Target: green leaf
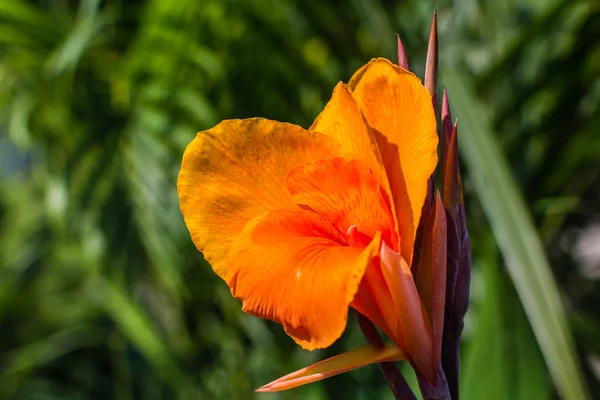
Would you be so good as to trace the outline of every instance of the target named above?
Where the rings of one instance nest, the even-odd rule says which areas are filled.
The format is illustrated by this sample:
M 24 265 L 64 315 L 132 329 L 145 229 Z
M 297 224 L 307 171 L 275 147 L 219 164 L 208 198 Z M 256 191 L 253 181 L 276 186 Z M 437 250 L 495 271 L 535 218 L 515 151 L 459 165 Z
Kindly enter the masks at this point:
M 471 310 L 468 317 L 467 340 L 462 359 L 463 371 L 461 378 L 461 399 L 466 400 L 484 399 L 547 400 L 551 398 L 551 387 L 549 375 L 535 338 L 523 310 L 517 295 L 500 264 L 497 246 L 491 232 L 487 231 L 477 239 L 477 263 L 473 268 Z
M 117 285 L 108 281 L 98 278 L 90 286 L 90 295 L 92 302 L 105 311 L 119 327 L 124 336 L 131 341 L 147 359 L 149 363 L 155 367 L 158 374 L 184 393 L 191 393 L 193 387 L 191 382 L 179 367 L 173 354 L 144 310 L 132 301 L 126 293 Z
M 588 399 L 589 395 L 584 384 L 559 291 L 530 215 L 500 147 L 493 133 L 485 112 L 462 73 L 447 65 L 442 68 L 442 83 L 447 88 L 453 111 L 460 118 L 459 139 L 461 154 L 468 167 L 475 190 L 481 202 L 506 263 L 509 271 L 554 381 L 563 399 Z

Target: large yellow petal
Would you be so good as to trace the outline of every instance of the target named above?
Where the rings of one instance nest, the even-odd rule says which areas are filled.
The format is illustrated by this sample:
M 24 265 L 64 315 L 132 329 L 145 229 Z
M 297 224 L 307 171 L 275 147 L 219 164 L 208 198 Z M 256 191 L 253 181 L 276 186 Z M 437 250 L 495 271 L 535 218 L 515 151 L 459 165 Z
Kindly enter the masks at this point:
M 202 252 L 217 274 L 227 281 L 232 276 L 225 262 L 233 240 L 242 230 L 248 221 L 269 210 L 280 209 L 299 209 L 286 188 L 285 177 L 292 168 L 310 162 L 339 155 L 339 145 L 331 138 L 322 134 L 307 131 L 295 125 L 258 118 L 242 120 L 226 120 L 209 130 L 200 132 L 186 149 L 178 179 L 178 188 L 181 210 L 196 247 Z
M 350 154 L 352 158 L 364 160 L 371 170 L 377 181 L 383 188 L 385 193 L 391 201 L 392 194 L 376 138 L 374 133 L 367 123 L 356 102 L 352 96 L 350 87 L 340 82 L 335 88 L 330 100 L 314 122 L 310 129 L 330 136 L 339 142 L 345 153 Z M 395 219 L 394 204 L 390 205 L 390 210 Z M 389 245 L 397 247 L 397 242 Z M 396 220 L 394 226 L 397 231 Z
M 411 261 L 415 235 L 427 191 L 427 181 L 436 167 L 438 138 L 436 132 L 436 122 L 432 104 L 431 96 L 416 76 L 384 59 L 374 59 L 355 73 L 349 83 L 354 98 L 369 124 L 375 131 L 375 135 L 391 188 L 399 227 L 402 255 L 410 265 Z
M 288 334 L 305 349 L 325 348 L 339 338 L 346 326 L 349 305 L 353 300 L 368 264 L 378 255 L 382 237 L 378 233 L 369 246 L 363 249 L 346 246 L 347 238 L 332 225 L 313 211 L 303 210 L 296 211 L 278 210 L 269 212 L 249 222 L 241 234 L 236 238 L 227 262 L 234 272 L 228 283 L 234 296 L 243 301 L 243 309 L 250 314 L 280 322 Z

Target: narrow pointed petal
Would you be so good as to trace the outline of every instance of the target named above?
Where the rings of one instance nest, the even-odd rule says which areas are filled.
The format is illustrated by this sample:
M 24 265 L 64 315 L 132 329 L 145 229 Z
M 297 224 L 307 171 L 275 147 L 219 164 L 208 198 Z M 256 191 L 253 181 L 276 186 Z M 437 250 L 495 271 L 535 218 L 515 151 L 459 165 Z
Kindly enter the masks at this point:
M 452 133 L 453 127 L 450 108 L 449 101 L 446 89 L 443 90 L 442 109 L 441 115 L 442 121 L 442 137 L 446 140 L 442 143 L 448 143 Z
M 406 360 L 404 352 L 398 347 L 390 344 L 386 344 L 382 347 L 378 347 L 369 345 L 349 351 L 322 361 L 287 375 L 259 388 L 257 392 L 275 392 L 290 389 L 343 373 L 371 364 L 375 363 Z
M 438 73 L 438 44 L 437 21 L 437 11 L 435 11 L 433 17 L 426 60 L 425 77 L 425 86 L 431 95 L 435 113 L 437 116 L 437 95 Z
M 367 248 L 361 249 L 348 246 L 346 237 L 331 224 L 313 211 L 303 210 L 296 211 L 274 210 L 252 219 L 234 241 L 228 263 L 234 272 L 228 283 L 234 296 L 243 301 L 243 310 L 252 315 L 269 319 L 282 324 L 287 334 L 304 348 L 310 350 L 327 347 L 338 339 L 346 327 L 349 305 L 353 300 L 367 267 L 378 254 L 382 235 L 377 234 Z
M 432 364 L 432 336 L 431 327 L 427 313 L 420 299 L 410 267 L 400 254 L 395 252 L 383 242 L 381 250 L 381 267 L 384 278 L 392 295 L 393 302 L 400 320 L 400 324 L 409 357 L 416 365 L 420 372 L 433 382 L 435 378 L 435 370 Z
M 432 104 L 435 116 L 437 117 L 438 103 L 437 98 L 438 76 L 438 45 L 437 22 L 437 11 L 434 11 L 427 53 L 425 73 L 425 86 L 432 98 Z M 435 171 L 433 171 L 427 182 L 427 193 L 423 207 L 423 213 L 419 225 L 420 227 L 424 220 L 423 214 L 427 215 L 431 212 L 435 199 Z M 417 231 L 415 242 L 415 248 L 420 249 L 422 237 L 422 232 Z M 416 258 L 412 263 L 413 267 L 417 267 L 419 262 L 419 255 L 417 251 Z M 443 146 L 443 137 L 442 139 L 442 148 Z
M 286 174 L 289 170 L 304 163 L 339 156 L 339 145 L 333 138 L 290 124 L 258 118 L 241 120 L 225 120 L 213 128 L 199 133 L 185 150 L 177 184 L 181 210 L 186 224 L 196 246 L 210 263 L 217 274 L 226 281 L 231 278 L 232 271 L 226 262 L 233 240 L 242 230 L 248 221 L 269 210 L 281 209 L 300 210 L 285 187 Z
M 446 154 L 445 153 L 446 158 L 443 162 L 443 203 L 450 213 L 453 219 L 456 220 L 462 191 L 460 177 L 458 159 L 457 132 L 457 124 L 455 124 L 450 137 Z
M 433 209 L 426 222 L 424 228 L 423 239 L 416 279 L 417 288 L 420 296 L 431 320 L 433 347 L 433 364 L 436 369 L 440 362 L 444 321 L 446 293 L 446 268 L 447 246 L 447 226 L 446 213 L 439 192 L 437 192 Z
M 410 70 L 408 60 L 401 38 L 399 34 L 396 34 L 397 36 L 398 60 L 398 65 L 406 70 Z
M 442 111 L 441 115 L 442 119 L 441 140 L 442 147 L 441 152 L 441 166 L 444 204 L 454 217 L 456 216 L 459 196 L 457 186 L 457 179 L 460 179 L 459 175 L 458 166 L 457 136 L 453 135 L 454 131 L 450 109 L 448 95 L 444 88 L 442 103 Z M 445 187 L 447 178 L 449 187 Z
M 444 175 L 443 171 L 446 160 L 451 136 L 453 127 L 451 116 L 450 107 L 447 93 L 446 89 L 443 89 L 442 105 L 441 118 L 441 158 L 440 162 L 442 167 L 442 175 Z
M 437 95 L 438 85 L 439 64 L 438 55 L 438 43 L 437 20 L 437 9 L 433 16 L 428 46 L 425 70 L 425 81 L 424 83 L 432 98 L 432 105 L 437 119 L 438 111 L 438 93 Z M 428 188 L 427 195 L 424 206 L 424 211 L 428 213 L 433 205 L 435 194 L 435 171 L 434 171 L 428 182 Z M 442 148 L 443 146 L 443 136 L 442 138 Z

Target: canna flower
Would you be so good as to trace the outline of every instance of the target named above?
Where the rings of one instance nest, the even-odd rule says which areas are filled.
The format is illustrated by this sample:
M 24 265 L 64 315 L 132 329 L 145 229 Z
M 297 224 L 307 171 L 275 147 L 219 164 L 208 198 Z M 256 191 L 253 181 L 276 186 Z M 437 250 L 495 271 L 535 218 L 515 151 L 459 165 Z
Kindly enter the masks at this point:
M 446 277 L 448 228 L 457 214 L 446 211 L 453 198 L 433 191 L 432 176 L 438 164 L 436 122 L 432 92 L 409 70 L 379 57 L 359 69 L 346 84 L 339 82 L 330 100 L 308 131 L 292 124 L 262 119 L 226 120 L 211 129 L 199 133 L 186 149 L 177 183 L 181 209 L 194 244 L 228 286 L 246 313 L 277 322 L 296 343 L 308 350 L 328 347 L 340 337 L 346 326 L 350 307 L 366 317 L 391 340 L 390 344 L 361 347 L 283 377 L 258 390 L 277 392 L 373 363 L 408 360 L 421 378 L 433 388 L 443 375 L 442 358 L 445 307 L 448 299 Z M 443 155 L 443 164 L 456 153 L 456 135 L 447 134 L 442 144 L 455 143 Z M 458 188 L 458 181 L 448 173 L 448 187 Z

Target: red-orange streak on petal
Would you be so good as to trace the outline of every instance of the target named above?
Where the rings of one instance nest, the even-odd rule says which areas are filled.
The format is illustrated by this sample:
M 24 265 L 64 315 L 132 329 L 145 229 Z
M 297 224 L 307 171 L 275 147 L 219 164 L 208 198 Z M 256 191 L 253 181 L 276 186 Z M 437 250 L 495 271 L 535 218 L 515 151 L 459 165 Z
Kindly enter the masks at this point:
M 278 210 L 269 212 L 252 220 L 235 240 L 227 264 L 235 271 L 228 283 L 234 296 L 243 301 L 243 309 L 250 314 L 273 320 L 282 324 L 287 334 L 305 349 L 325 348 L 339 338 L 346 326 L 349 305 L 355 295 L 368 264 L 377 256 L 381 239 L 378 233 L 366 249 L 348 247 L 345 236 L 326 220 L 312 211 L 301 210 L 297 211 Z
M 346 233 L 351 226 L 355 226 L 363 234 L 372 237 L 378 232 L 382 232 L 382 238 L 390 243 L 397 243 L 397 239 L 394 229 L 394 221 L 383 193 L 379 184 L 365 161 L 361 160 L 347 160 L 340 158 L 333 158 L 306 164 L 291 170 L 287 177 L 286 182 L 292 196 L 296 203 L 309 208 L 331 223 L 342 233 Z
M 181 210 L 195 245 L 204 255 L 218 275 L 226 281 L 230 280 L 233 272 L 226 262 L 233 240 L 242 230 L 248 221 L 269 210 L 282 209 L 298 210 L 285 185 L 285 177 L 290 169 L 304 163 L 341 155 L 339 144 L 330 137 L 316 132 L 309 132 L 296 125 L 257 118 L 242 120 L 226 120 L 209 130 L 200 132 L 186 148 L 177 184 Z
M 396 215 L 398 219 L 398 231 L 401 241 L 401 255 L 411 264 L 415 234 L 427 192 L 427 181 L 435 169 L 437 162 L 437 151 L 438 137 L 436 131 L 436 121 L 433 109 L 431 96 L 416 76 L 384 59 L 375 59 L 357 71 L 348 84 L 352 89 L 352 94 L 368 123 L 374 129 L 374 133 L 390 184 Z
M 356 247 L 363 248 L 367 246 L 371 242 L 371 238 L 367 235 L 359 231 L 356 225 L 351 225 L 347 232 L 347 235 L 349 243 L 352 247 Z
M 423 234 L 423 241 L 416 279 L 416 285 L 421 299 L 431 319 L 433 344 L 433 364 L 436 369 L 440 361 L 444 320 L 444 316 L 446 292 L 446 270 L 447 248 L 447 228 L 446 213 L 439 192 L 437 192 L 434 206 L 425 224 Z
M 432 332 L 425 308 L 422 304 L 409 266 L 402 256 L 391 249 L 383 242 L 381 250 L 381 268 L 385 280 L 391 293 L 392 299 L 400 319 L 400 323 L 406 345 L 405 350 L 410 358 L 415 364 L 421 373 L 427 377 L 431 382 L 435 382 L 435 372 L 432 363 Z
M 366 346 L 338 355 L 309 366 L 280 378 L 258 389 L 259 392 L 273 392 L 285 390 L 293 388 L 309 383 L 317 381 L 374 363 L 404 360 L 406 357 L 402 350 L 396 346 L 387 344 L 382 347 Z

